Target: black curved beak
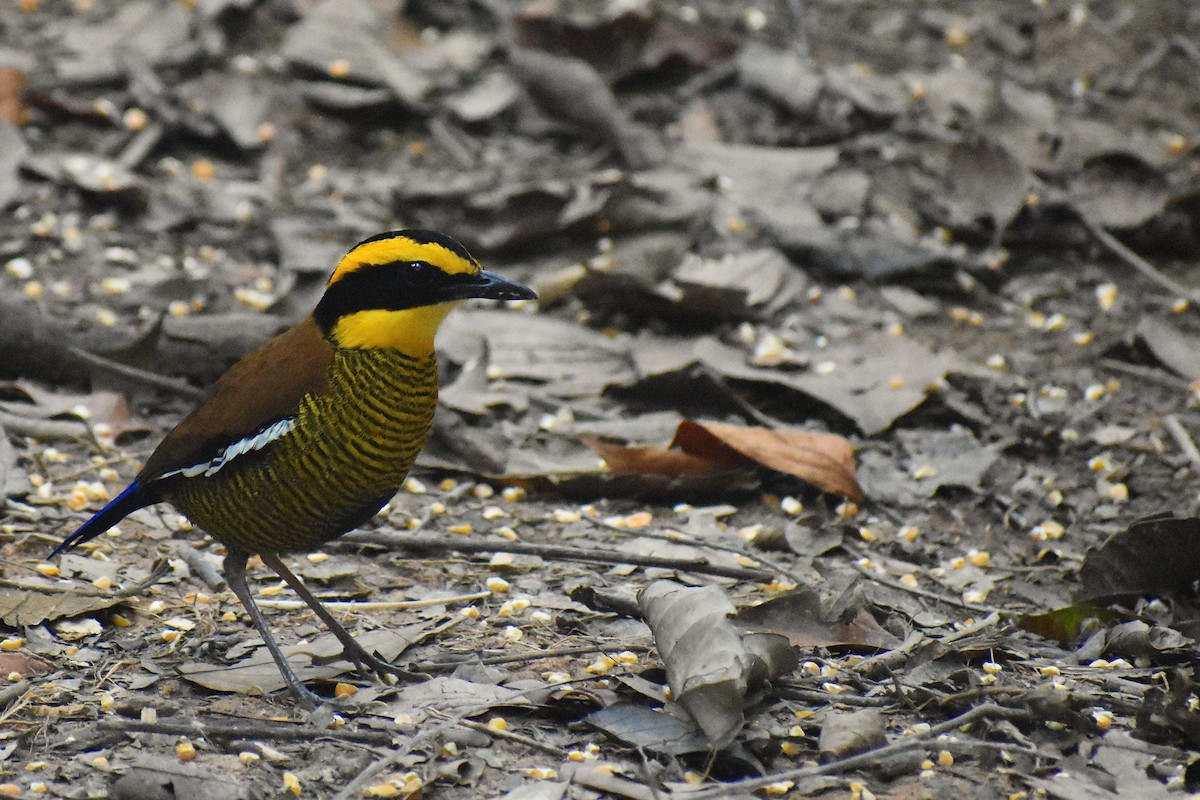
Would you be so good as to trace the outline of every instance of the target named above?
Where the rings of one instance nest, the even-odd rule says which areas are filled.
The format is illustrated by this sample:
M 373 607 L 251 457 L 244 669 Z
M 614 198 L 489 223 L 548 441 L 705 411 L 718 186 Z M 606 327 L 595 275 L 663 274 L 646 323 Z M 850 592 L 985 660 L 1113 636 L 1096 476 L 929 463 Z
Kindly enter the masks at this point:
M 493 272 L 482 270 L 477 275 L 471 276 L 468 280 L 453 285 L 453 290 L 457 299 L 480 298 L 503 300 L 534 300 L 538 298 L 536 292 L 524 285 Z

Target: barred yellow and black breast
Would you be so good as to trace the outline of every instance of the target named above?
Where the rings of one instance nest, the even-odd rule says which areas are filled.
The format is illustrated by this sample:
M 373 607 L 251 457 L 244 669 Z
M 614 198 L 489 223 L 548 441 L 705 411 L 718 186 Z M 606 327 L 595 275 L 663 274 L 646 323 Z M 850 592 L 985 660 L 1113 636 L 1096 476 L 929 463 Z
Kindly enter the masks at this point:
M 228 546 L 248 552 L 313 549 L 366 521 L 380 509 L 401 485 L 430 431 L 437 400 L 437 363 L 432 354 L 418 358 L 393 349 L 337 349 L 330 366 L 328 392 L 304 395 L 293 418 L 279 421 L 261 435 L 265 438 L 210 463 L 202 473 L 175 481 L 167 497 L 189 519 Z

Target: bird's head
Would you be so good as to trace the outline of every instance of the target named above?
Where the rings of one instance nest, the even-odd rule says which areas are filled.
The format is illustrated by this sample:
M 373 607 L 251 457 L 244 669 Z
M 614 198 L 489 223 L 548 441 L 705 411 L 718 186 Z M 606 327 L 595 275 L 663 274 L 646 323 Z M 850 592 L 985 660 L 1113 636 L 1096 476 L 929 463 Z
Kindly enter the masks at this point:
M 335 346 L 343 348 L 394 348 L 416 356 L 432 352 L 434 335 L 446 315 L 462 301 L 473 297 L 509 300 L 537 298 L 530 288 L 483 269 L 459 242 L 436 232 L 410 229 L 383 233 L 360 242 L 339 261 L 313 314 L 313 319 Z

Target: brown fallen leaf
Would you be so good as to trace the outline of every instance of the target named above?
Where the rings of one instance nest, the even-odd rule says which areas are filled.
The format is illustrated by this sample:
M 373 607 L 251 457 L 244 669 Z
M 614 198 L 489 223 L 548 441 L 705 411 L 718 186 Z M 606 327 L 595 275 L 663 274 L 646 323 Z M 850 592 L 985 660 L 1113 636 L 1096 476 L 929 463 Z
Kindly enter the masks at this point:
M 27 121 L 28 112 L 23 101 L 22 94 L 27 82 L 27 76 L 22 70 L 11 67 L 0 68 L 0 122 L 7 122 L 16 125 L 22 125 Z
M 689 454 L 680 450 L 651 446 L 639 447 L 622 445 L 608 442 L 593 436 L 580 436 L 581 440 L 604 460 L 611 471 L 620 474 L 648 474 L 674 476 L 689 474 L 708 474 L 733 465 L 745 464 L 745 459 L 739 457 L 732 463 L 717 464 L 713 459 Z
M 635 447 L 619 445 L 588 436 L 580 437 L 586 445 L 603 458 L 612 472 L 676 476 L 688 474 L 707 474 L 758 463 L 779 472 L 793 475 L 824 491 L 844 496 L 858 502 L 865 498 L 856 480 L 852 444 L 836 434 L 776 430 L 719 423 L 684 420 L 679 425 L 669 447 Z

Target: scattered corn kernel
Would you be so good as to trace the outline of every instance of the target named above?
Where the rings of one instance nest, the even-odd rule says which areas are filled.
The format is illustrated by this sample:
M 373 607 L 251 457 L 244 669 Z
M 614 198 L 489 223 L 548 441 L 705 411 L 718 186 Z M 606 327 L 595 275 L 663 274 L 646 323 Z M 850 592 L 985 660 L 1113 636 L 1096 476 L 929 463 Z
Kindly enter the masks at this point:
M 899 582 L 904 586 L 910 588 L 914 588 L 918 586 L 918 578 L 912 573 L 906 573 L 900 577 Z
M 447 530 L 452 533 L 462 535 L 470 535 L 473 531 L 473 526 L 469 524 L 464 523 L 448 526 Z
M 972 549 L 967 552 L 966 559 L 971 565 L 981 568 L 987 566 L 990 562 L 990 553 L 986 551 L 980 551 Z
M 947 750 L 941 750 L 938 755 L 938 764 L 944 767 L 948 767 L 954 765 L 954 758 L 952 753 Z
M 255 764 L 261 761 L 261 756 L 257 753 L 253 751 L 241 751 L 238 755 L 238 759 L 243 765 L 248 766 Z
M 1118 293 L 1118 287 L 1113 283 L 1105 283 L 1097 286 L 1095 292 L 1099 307 L 1104 311 L 1110 311 L 1114 306 Z
M 1030 533 L 1030 538 L 1035 541 L 1051 541 L 1061 539 L 1065 532 L 1064 526 L 1059 522 L 1052 520 L 1047 520 L 1034 527 Z
M 801 514 L 804 509 L 803 505 L 797 498 L 790 496 L 785 496 L 780 502 L 780 509 L 785 513 L 794 516 Z
M 607 674 L 617 663 L 614 659 L 606 655 L 602 655 L 591 664 L 586 667 L 587 672 L 593 674 Z
M 557 509 L 551 513 L 552 519 L 557 522 L 565 524 L 579 522 L 582 518 L 582 512 L 578 510 L 561 509 Z
M 403 482 L 402 487 L 405 491 L 414 494 L 424 494 L 428 491 L 426 486 L 419 480 L 410 476 Z
M 497 576 L 490 576 L 485 583 L 488 590 L 494 593 L 503 593 L 511 590 L 511 584 L 506 580 Z
M 563 683 L 571 680 L 571 676 L 567 673 L 559 671 L 549 671 L 542 674 L 543 679 L 550 683 Z
M 503 732 L 508 730 L 508 725 L 506 719 L 499 717 L 494 717 L 488 721 L 486 727 L 493 731 Z
M 0 650 L 8 652 L 16 651 L 22 648 L 26 643 L 26 639 L 19 637 L 9 637 L 0 642 Z
M 293 773 L 289 771 L 284 773 L 283 778 L 283 786 L 285 790 L 296 796 L 300 795 L 302 791 L 301 783 L 297 776 Z
M 525 499 L 527 493 L 524 488 L 516 486 L 510 486 L 504 488 L 501 493 L 502 498 L 508 502 L 516 502 Z
M 501 635 L 503 639 L 509 642 L 519 642 L 523 637 L 523 632 L 520 628 L 510 625 L 505 627 Z
M 334 688 L 334 696 L 338 699 L 347 699 L 357 694 L 358 688 L 351 684 L 338 682 Z
M 847 500 L 840 503 L 835 510 L 839 521 L 845 521 L 851 519 L 856 516 L 859 510 L 857 504 L 852 501 Z
M 768 784 L 761 789 L 766 795 L 776 796 L 786 795 L 796 784 L 790 780 L 783 780 Z
M 189 762 L 195 759 L 197 753 L 196 749 L 192 743 L 185 739 L 176 746 L 175 751 L 178 759 L 182 762 Z
M 1110 729 L 1114 721 L 1112 712 L 1107 710 L 1100 709 L 1093 712 L 1092 716 L 1096 724 L 1100 729 L 1105 730 Z

